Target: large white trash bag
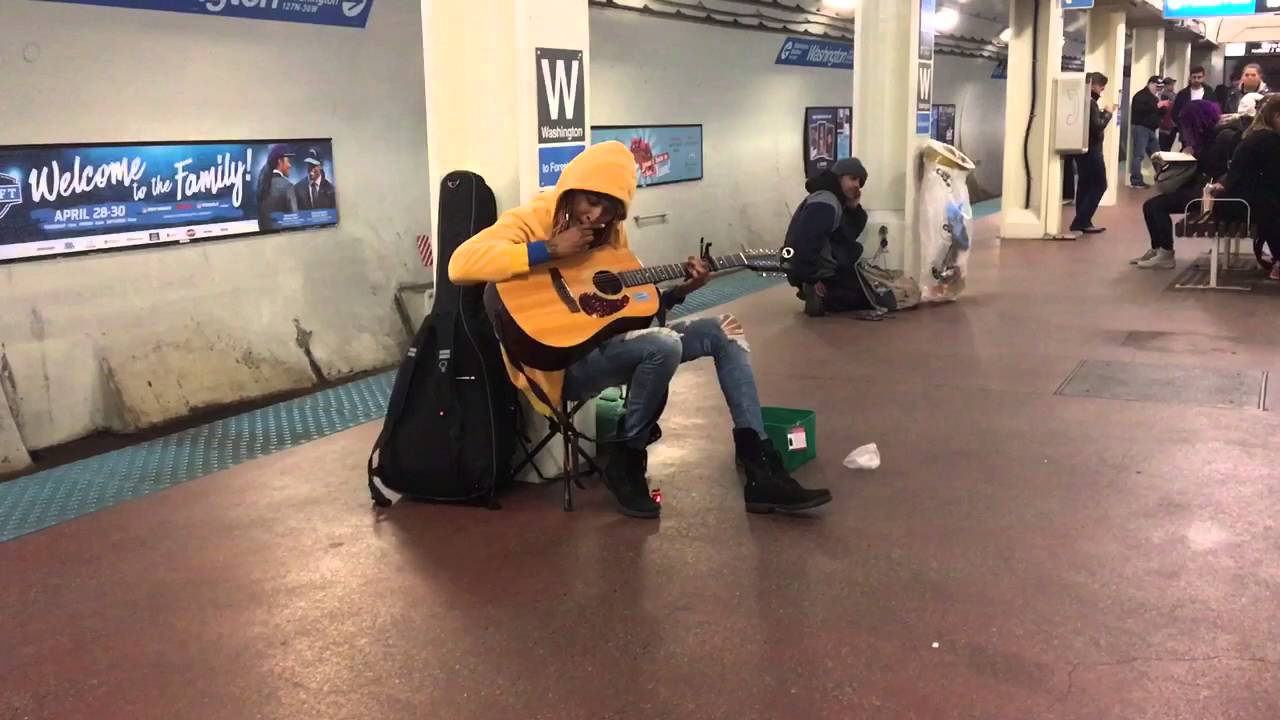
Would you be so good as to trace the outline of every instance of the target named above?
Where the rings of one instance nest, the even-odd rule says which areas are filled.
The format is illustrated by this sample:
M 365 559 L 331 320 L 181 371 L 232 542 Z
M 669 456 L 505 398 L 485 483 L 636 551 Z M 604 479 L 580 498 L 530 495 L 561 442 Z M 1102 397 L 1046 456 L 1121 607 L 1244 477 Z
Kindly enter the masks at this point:
M 931 139 L 923 150 L 924 171 L 918 195 L 917 233 L 920 239 L 922 268 L 918 271 L 923 302 L 944 302 L 956 300 L 964 290 L 970 246 L 972 212 L 966 180 L 976 164 L 954 147 Z

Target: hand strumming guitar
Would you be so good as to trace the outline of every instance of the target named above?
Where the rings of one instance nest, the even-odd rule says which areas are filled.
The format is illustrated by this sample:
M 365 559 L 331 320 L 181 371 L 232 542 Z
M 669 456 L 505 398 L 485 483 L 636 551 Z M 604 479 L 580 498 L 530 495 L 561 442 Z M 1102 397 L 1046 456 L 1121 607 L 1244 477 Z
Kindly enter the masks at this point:
M 546 242 L 546 247 L 552 258 L 560 258 L 576 254 L 588 250 L 595 239 L 595 232 L 605 226 L 598 225 L 573 225 Z
M 696 257 L 690 256 L 686 263 L 686 273 L 688 278 L 686 282 L 676 288 L 675 292 L 681 297 L 685 297 L 700 288 L 706 285 L 710 278 L 710 270 L 704 261 Z

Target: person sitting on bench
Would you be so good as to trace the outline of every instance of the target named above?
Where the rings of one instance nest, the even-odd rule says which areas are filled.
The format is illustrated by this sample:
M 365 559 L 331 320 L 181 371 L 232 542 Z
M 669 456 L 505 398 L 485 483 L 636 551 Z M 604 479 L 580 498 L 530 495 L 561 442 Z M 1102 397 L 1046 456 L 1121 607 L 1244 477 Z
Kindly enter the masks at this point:
M 1210 190 L 1215 196 L 1244 199 L 1249 203 L 1251 220 L 1256 225 L 1259 237 L 1270 250 L 1273 262 L 1270 275 L 1271 280 L 1280 280 L 1280 95 L 1270 95 L 1258 110 L 1257 115 L 1235 153 L 1225 180 L 1210 186 Z M 1215 209 L 1215 217 L 1236 222 L 1245 220 L 1246 214 L 1238 204 L 1226 203 Z
M 678 365 L 709 356 L 714 360 L 719 384 L 732 418 L 736 456 L 746 475 L 744 494 L 747 512 L 800 511 L 815 508 L 832 500 L 826 489 L 805 489 L 785 471 L 781 455 L 767 439 L 747 348 L 727 335 L 720 319 L 712 317 L 618 334 L 584 353 L 564 371 L 542 371 L 514 366 L 508 357 L 508 374 L 535 407 L 549 414 L 565 399 L 585 400 L 612 386 L 627 385 L 625 412 L 603 478 L 624 515 L 641 518 L 658 518 L 662 506 L 651 497 L 646 478 L 647 446 L 660 434 L 656 428 Z M 449 264 L 449 278 L 457 284 L 497 283 L 526 275 L 531 267 L 587 253 L 600 246 L 627 247 L 624 221 L 637 186 L 634 155 L 619 142 L 606 142 L 589 147 L 566 166 L 555 189 L 501 215 L 497 223 L 463 243 L 454 253 Z M 707 282 L 710 273 L 702 260 L 689 258 L 687 283 L 664 294 L 663 306 L 673 305 Z
M 820 172 L 806 182 L 806 191 L 810 193 L 794 212 L 787 230 L 782 255 L 789 282 L 799 290 L 797 294 L 803 302 L 806 315 L 820 316 L 826 313 L 870 309 L 856 267 L 864 249 L 859 240 L 868 221 L 868 214 L 861 206 L 861 195 L 868 176 L 865 168 L 858 158 L 846 158 L 836 162 L 831 169 Z
M 1183 214 L 1189 203 L 1201 196 L 1205 185 L 1226 176 L 1231 158 L 1242 137 L 1234 125 L 1220 123 L 1220 112 L 1215 102 L 1204 100 L 1189 102 L 1180 117 L 1180 134 L 1184 143 L 1183 151 L 1197 158 L 1196 175 L 1188 179 L 1185 185 L 1170 192 L 1160 194 L 1147 200 L 1142 207 L 1152 246 L 1141 256 L 1135 258 L 1129 262 L 1141 269 L 1172 269 L 1176 268 L 1172 215 Z

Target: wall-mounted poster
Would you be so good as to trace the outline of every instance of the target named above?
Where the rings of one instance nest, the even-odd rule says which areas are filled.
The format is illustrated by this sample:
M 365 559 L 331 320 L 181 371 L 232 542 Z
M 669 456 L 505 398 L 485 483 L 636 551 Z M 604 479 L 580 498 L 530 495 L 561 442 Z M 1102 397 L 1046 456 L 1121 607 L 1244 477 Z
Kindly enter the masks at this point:
M 374 0 L 53 0 L 59 2 L 138 9 L 227 16 L 255 20 L 270 20 L 364 28 L 371 13 Z
M 703 179 L 702 125 L 655 125 L 651 126 L 592 126 L 592 145 L 608 141 L 619 141 L 630 149 L 636 161 L 638 186 L 643 187 L 699 180 Z
M 805 110 L 804 146 L 806 178 L 812 177 L 818 173 L 829 168 L 838 160 L 852 156 L 852 111 L 850 107 L 810 107 Z
M 956 108 L 954 104 L 932 105 L 932 138 L 949 145 L 955 145 L 955 128 Z
M 0 147 L 0 262 L 167 243 L 182 243 L 230 236 L 337 225 L 338 214 L 331 139 L 227 141 Z

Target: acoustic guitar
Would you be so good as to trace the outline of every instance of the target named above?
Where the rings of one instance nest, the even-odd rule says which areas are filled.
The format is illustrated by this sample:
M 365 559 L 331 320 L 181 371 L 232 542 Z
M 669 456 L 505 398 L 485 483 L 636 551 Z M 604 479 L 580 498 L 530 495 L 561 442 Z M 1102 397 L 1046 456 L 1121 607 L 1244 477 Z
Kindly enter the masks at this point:
M 649 327 L 661 306 L 657 284 L 687 277 L 685 263 L 644 267 L 629 249 L 607 246 L 533 267 L 528 274 L 489 286 L 486 291 L 486 306 L 509 358 L 522 365 L 544 371 L 565 369 L 582 354 L 618 333 Z M 702 258 L 713 273 L 742 267 L 766 274 L 780 273 L 777 250 L 744 251 L 712 258 L 707 245 Z

